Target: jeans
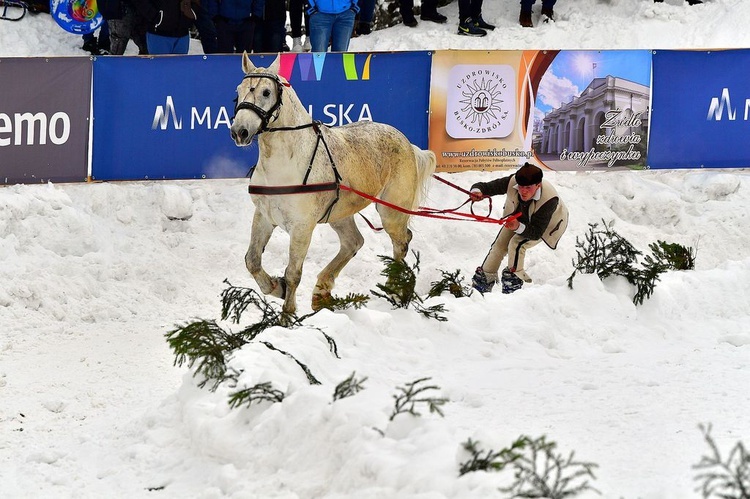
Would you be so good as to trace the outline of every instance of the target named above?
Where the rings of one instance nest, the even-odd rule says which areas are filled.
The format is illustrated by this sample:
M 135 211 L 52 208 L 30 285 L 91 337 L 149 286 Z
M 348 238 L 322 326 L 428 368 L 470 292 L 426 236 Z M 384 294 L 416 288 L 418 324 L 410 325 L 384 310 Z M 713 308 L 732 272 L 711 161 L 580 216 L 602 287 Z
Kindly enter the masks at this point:
M 331 50 L 335 52 L 347 52 L 354 25 L 355 13 L 350 9 L 346 11 L 338 14 L 329 14 L 320 12 L 316 12 L 310 15 L 310 23 L 309 30 L 311 41 L 312 52 L 326 52 L 330 39 L 331 45 Z
M 146 37 L 149 55 L 168 54 L 188 54 L 189 50 L 189 44 L 190 36 L 186 35 L 182 37 L 169 37 L 158 35 L 151 33 L 147 33 Z
M 459 0 L 459 22 L 464 22 L 467 18 L 471 17 L 473 20 L 481 16 L 483 0 Z M 532 2 L 535 0 L 531 0 Z

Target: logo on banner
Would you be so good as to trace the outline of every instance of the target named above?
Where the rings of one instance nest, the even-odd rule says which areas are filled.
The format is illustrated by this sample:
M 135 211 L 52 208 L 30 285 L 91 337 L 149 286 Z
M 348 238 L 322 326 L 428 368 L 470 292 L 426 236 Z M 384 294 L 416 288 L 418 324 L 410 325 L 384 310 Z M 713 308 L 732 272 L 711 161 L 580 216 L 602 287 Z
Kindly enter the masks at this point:
M 49 117 L 45 113 L 41 112 L 34 114 L 27 112 L 25 113 L 15 113 L 12 117 L 5 113 L 0 113 L 0 147 L 15 145 L 46 145 L 48 140 L 55 145 L 63 145 L 68 141 L 71 131 L 71 120 L 68 114 L 64 112 L 56 112 Z M 2 132 L 9 134 L 4 138 Z
M 713 97 L 710 103 L 706 119 L 709 121 L 722 121 L 724 116 L 725 108 L 728 121 L 735 121 L 737 118 L 737 108 L 733 106 L 732 107 L 729 88 L 724 87 L 722 90 L 721 97 Z M 741 120 L 748 121 L 750 114 L 750 99 L 745 99 L 744 103 L 744 119 L 741 114 Z
M 223 124 L 228 130 L 231 126 L 231 121 L 225 107 L 220 107 L 214 114 L 210 106 L 200 109 L 194 106 L 190 108 L 190 129 L 193 130 L 197 128 L 204 127 L 208 129 L 216 129 Z M 172 95 L 168 95 L 164 106 L 158 105 L 155 109 L 151 129 L 155 130 L 158 128 L 162 130 L 166 130 L 170 128 L 180 131 L 183 127 L 182 115 L 177 112 Z
M 514 131 L 516 114 L 516 89 L 515 85 L 516 77 L 514 69 L 508 65 L 456 65 L 451 70 L 449 76 L 446 115 L 446 131 L 453 138 L 503 138 L 508 136 Z

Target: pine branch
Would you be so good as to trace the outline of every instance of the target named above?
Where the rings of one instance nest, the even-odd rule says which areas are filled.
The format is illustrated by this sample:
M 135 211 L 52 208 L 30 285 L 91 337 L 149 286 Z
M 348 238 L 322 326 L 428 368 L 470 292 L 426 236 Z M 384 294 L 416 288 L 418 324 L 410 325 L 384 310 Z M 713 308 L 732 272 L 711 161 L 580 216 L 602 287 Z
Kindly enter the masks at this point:
M 273 403 L 282 402 L 285 396 L 280 390 L 274 389 L 271 382 L 265 382 L 231 393 L 229 399 L 229 404 L 232 409 L 245 405 L 249 407 L 254 403 L 260 403 L 264 401 L 268 401 Z
M 369 297 L 363 294 L 349 293 L 343 298 L 330 295 L 320 298 L 317 303 L 320 309 L 326 309 L 334 311 L 345 310 L 350 308 L 359 309 L 365 305 L 369 301 Z
M 642 268 L 637 268 L 637 258 L 642 254 L 627 241 L 602 220 L 604 227 L 600 230 L 597 224 L 589 224 L 589 231 L 585 236 L 585 240 L 576 239 L 577 259 L 573 261 L 574 270 L 568 279 L 568 285 L 572 290 L 574 277 L 578 273 L 595 273 L 603 280 L 613 275 L 623 276 L 637 289 L 633 299 L 634 304 L 640 305 L 653 294 L 656 283 L 660 280 L 660 274 L 668 270 L 685 269 L 694 269 L 695 251 L 678 244 L 661 241 L 649 245 L 652 255 L 645 256 Z
M 660 240 L 649 245 L 652 256 L 645 256 L 646 266 L 660 266 L 665 268 L 665 270 L 693 270 L 695 266 L 696 251 L 692 248 L 687 247 L 676 243 L 669 243 Z
M 436 297 L 441 295 L 447 291 L 455 297 L 458 298 L 472 295 L 472 287 L 463 285 L 463 277 L 460 277 L 460 269 L 452 273 L 441 270 L 442 278 L 440 281 L 432 282 L 430 291 L 428 293 L 428 297 Z
M 524 437 L 526 441 L 524 446 L 525 452 L 513 462 L 515 477 L 515 482 L 509 487 L 500 489 L 501 492 L 511 493 L 513 498 L 536 498 L 559 499 L 576 496 L 582 492 L 589 490 L 600 493 L 590 485 L 587 478 L 595 479 L 593 469 L 599 466 L 593 463 L 575 461 L 573 452 L 566 458 L 559 454 L 555 454 L 556 443 L 548 440 L 543 436 L 535 440 Z
M 700 462 L 692 468 L 702 470 L 694 479 L 703 482 L 696 490 L 701 492 L 704 499 L 715 497 L 722 499 L 750 499 L 750 455 L 741 441 L 736 443 L 724 461 L 721 456 L 721 452 L 710 434 L 712 425 L 699 425 L 699 426 L 710 449 L 710 454 L 702 456 Z
M 193 375 L 201 374 L 204 379 L 199 383 L 199 387 L 204 387 L 210 379 L 214 381 L 210 390 L 214 391 L 224 378 L 226 371 L 226 358 L 233 351 L 243 346 L 246 342 L 243 338 L 225 331 L 214 321 L 201 320 L 177 328 L 165 334 L 168 343 L 176 355 L 174 364 L 178 366 L 185 364 L 190 368 L 197 366 Z
M 221 320 L 231 319 L 235 323 L 239 323 L 242 315 L 250 305 L 254 305 L 262 314 L 262 322 L 268 322 L 278 318 L 280 313 L 274 308 L 273 304 L 267 301 L 265 297 L 253 289 L 233 286 L 226 278 L 224 281 L 228 286 L 222 293 L 222 307 Z
M 349 377 L 336 386 L 333 396 L 334 401 L 355 395 L 355 394 L 364 389 L 363 383 L 368 379 L 367 377 L 357 380 L 355 377 L 355 371 Z
M 416 278 L 419 268 L 419 253 L 413 252 L 415 259 L 415 263 L 411 268 L 404 260 L 397 261 L 390 257 L 384 256 L 378 256 L 386 265 L 380 275 L 387 278 L 386 283 L 376 285 L 382 292 L 371 290 L 372 294 L 386 300 L 395 308 L 405 308 L 412 307 L 427 318 L 431 318 L 441 321 L 447 321 L 446 317 L 442 315 L 446 310 L 443 304 L 427 307 L 423 306 L 423 299 L 415 292 Z
M 428 406 L 430 413 L 437 412 L 440 416 L 444 416 L 440 407 L 448 402 L 448 398 L 422 397 L 419 395 L 431 390 L 439 390 L 439 386 L 416 386 L 431 379 L 430 377 L 426 377 L 407 383 L 405 387 L 397 387 L 401 391 L 401 395 L 394 395 L 395 403 L 394 410 L 390 417 L 391 422 L 398 414 L 410 413 L 414 416 L 422 416 L 414 407 L 418 404 L 425 404 Z
M 499 451 L 489 450 L 481 451 L 478 446 L 479 443 L 469 439 L 463 444 L 463 448 L 471 454 L 471 458 L 467 461 L 462 463 L 459 468 L 459 476 L 476 471 L 501 471 L 522 456 L 517 451 L 524 448 L 529 442 L 528 437 L 522 436 L 513 443 L 510 448 L 505 448 Z
M 264 345 L 268 348 L 283 354 L 287 356 L 296 362 L 300 367 L 306 375 L 309 383 L 315 385 L 321 384 L 321 382 L 313 375 L 308 367 L 297 359 L 290 353 L 275 347 L 274 345 L 269 342 L 265 341 L 260 341 L 260 343 Z
M 444 304 L 439 304 L 428 307 L 424 307 L 421 303 L 414 303 L 413 308 L 419 313 L 423 315 L 427 318 L 435 319 L 441 322 L 445 322 L 449 319 L 446 316 L 442 315 L 446 310 Z

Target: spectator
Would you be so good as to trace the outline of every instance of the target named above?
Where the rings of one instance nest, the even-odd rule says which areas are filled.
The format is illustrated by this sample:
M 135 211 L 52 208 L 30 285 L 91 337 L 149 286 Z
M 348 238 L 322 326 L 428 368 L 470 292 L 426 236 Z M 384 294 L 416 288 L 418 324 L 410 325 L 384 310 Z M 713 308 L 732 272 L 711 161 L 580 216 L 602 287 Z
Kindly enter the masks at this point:
M 459 0 L 459 21 L 458 34 L 466 36 L 475 36 L 477 37 L 486 36 L 488 30 L 494 30 L 495 26 L 484 21 L 481 14 L 483 0 Z
M 134 0 L 135 7 L 148 24 L 146 37 L 148 53 L 152 55 L 163 54 L 187 54 L 189 50 L 190 38 L 189 31 L 197 17 L 192 5 L 197 5 L 200 0 Z
M 332 51 L 339 52 L 347 51 L 353 30 L 355 17 L 359 9 L 356 0 L 309 0 L 309 7 L 308 11 L 310 24 L 309 31 L 311 39 L 312 51 L 317 52 L 326 52 L 330 41 Z
M 254 0 L 253 15 L 253 20 L 255 25 L 255 29 L 253 48 L 254 52 L 271 53 L 275 53 L 282 52 L 286 34 L 285 24 L 286 20 L 286 7 L 284 1 L 272 0 Z
M 437 12 L 437 0 L 423 0 L 422 2 L 420 19 L 426 21 L 430 21 L 441 24 L 447 22 L 447 17 Z M 399 9 L 404 25 L 411 27 L 416 27 L 418 23 L 417 22 L 413 12 L 413 0 L 400 0 Z
M 99 29 L 99 38 L 93 32 L 82 35 L 83 43 L 82 49 L 94 55 L 108 55 L 110 52 L 110 34 L 108 22 L 104 19 Z
M 470 194 L 473 201 L 477 201 L 487 196 L 506 194 L 506 199 L 503 210 L 503 215 L 521 214 L 518 218 L 509 221 L 500 230 L 481 266 L 477 268 L 472 280 L 473 287 L 482 293 L 490 292 L 498 278 L 498 271 L 504 258 L 508 255 L 508 266 L 503 270 L 501 280 L 503 293 L 510 293 L 519 289 L 526 282 L 532 282 L 531 278 L 524 269 L 525 252 L 543 240 L 552 249 L 556 248 L 560 238 L 567 228 L 568 220 L 568 210 L 551 184 L 543 179 L 543 173 L 541 168 L 526 162 L 515 174 L 485 183 L 481 182 L 472 185 Z
M 536 0 L 521 0 L 521 10 L 519 18 L 519 22 L 522 27 L 533 27 L 532 16 L 532 6 Z M 553 8 L 557 0 L 543 0 L 542 5 L 541 18 L 543 23 L 555 22 Z
M 358 0 L 358 4 L 360 11 L 358 16 L 358 20 L 356 28 L 356 33 L 359 35 L 367 35 L 371 33 L 374 19 L 375 9 L 375 0 Z
M 139 51 L 139 55 L 144 55 L 148 54 L 146 38 L 146 22 L 138 13 L 130 0 L 98 0 L 97 5 L 109 28 L 110 48 L 111 55 L 124 55 L 128 43 L 131 39 L 135 43 Z
M 311 44 L 309 34 L 309 17 L 306 12 L 305 4 L 305 0 L 289 0 L 289 17 L 293 44 L 291 50 L 293 52 L 311 52 Z M 305 40 L 303 45 L 302 41 L 302 20 L 304 15 L 305 25 Z
M 199 4 L 194 6 L 193 10 L 195 11 L 196 17 L 194 25 L 198 32 L 199 37 L 204 54 L 213 54 L 218 52 L 217 30 L 211 16 L 207 10 L 206 1 L 204 0 Z
M 217 35 L 217 53 L 233 53 L 252 52 L 255 33 L 255 22 L 252 16 L 258 0 L 205 0 L 207 14 L 213 21 Z M 258 11 L 262 15 L 262 7 L 258 7 Z
M 701 4 L 704 2 L 701 0 L 686 0 L 690 6 L 695 5 Z M 654 0 L 654 3 L 663 3 L 664 0 Z

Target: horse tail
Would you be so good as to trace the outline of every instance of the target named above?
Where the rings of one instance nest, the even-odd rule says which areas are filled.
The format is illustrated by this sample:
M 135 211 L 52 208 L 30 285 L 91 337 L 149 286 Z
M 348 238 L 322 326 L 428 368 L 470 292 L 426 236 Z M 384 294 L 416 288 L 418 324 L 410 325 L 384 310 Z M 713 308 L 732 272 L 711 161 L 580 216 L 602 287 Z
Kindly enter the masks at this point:
M 436 169 L 436 156 L 431 150 L 424 150 L 412 144 L 414 151 L 416 161 L 417 173 L 417 181 L 418 191 L 411 210 L 416 210 L 421 204 L 426 197 L 429 189 L 431 178 Z

